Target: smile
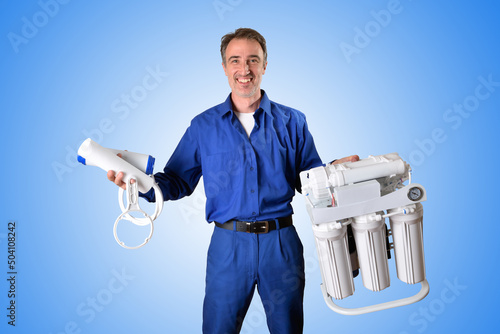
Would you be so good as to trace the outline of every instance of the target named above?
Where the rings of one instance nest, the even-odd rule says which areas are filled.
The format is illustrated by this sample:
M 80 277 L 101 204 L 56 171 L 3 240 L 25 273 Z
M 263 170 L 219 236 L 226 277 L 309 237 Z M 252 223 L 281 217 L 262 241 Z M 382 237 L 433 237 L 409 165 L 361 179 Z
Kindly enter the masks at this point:
M 239 78 L 236 80 L 240 83 L 244 83 L 242 84 L 250 82 L 252 79 L 253 78 Z

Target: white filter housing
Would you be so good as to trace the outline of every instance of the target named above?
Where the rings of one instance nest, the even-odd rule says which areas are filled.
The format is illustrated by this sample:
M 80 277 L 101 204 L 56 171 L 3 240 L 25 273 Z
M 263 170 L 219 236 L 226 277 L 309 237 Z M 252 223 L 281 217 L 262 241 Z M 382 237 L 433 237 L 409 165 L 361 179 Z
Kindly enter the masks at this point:
M 342 299 L 351 295 L 354 293 L 354 286 L 350 256 L 347 238 L 347 228 L 345 225 L 338 229 L 335 223 L 329 224 L 313 225 L 313 230 L 315 237 L 319 260 L 323 281 L 326 287 L 328 294 L 336 299 Z
M 154 186 L 154 180 L 136 167 L 130 163 L 116 155 L 116 151 L 103 147 L 89 138 L 82 143 L 78 151 L 78 155 L 85 160 L 86 164 L 99 167 L 105 171 L 112 170 L 116 172 L 123 172 L 124 176 L 123 180 L 126 182 L 130 179 L 136 179 L 138 183 L 138 190 L 144 193 L 148 192 Z
M 414 205 L 403 208 L 407 214 L 402 213 L 396 214 L 389 217 L 393 240 L 397 273 L 399 279 L 408 284 L 413 284 L 421 282 L 425 280 L 424 246 L 423 245 L 423 207 L 419 202 Z M 395 211 L 400 211 L 403 209 L 396 209 L 388 210 L 389 214 Z
M 378 212 L 375 214 L 365 215 L 352 218 L 354 221 L 352 224 L 353 232 L 356 244 L 360 269 L 364 286 L 368 289 L 374 291 L 380 291 L 386 288 L 390 285 L 390 279 L 388 266 L 385 223 L 383 218 L 384 212 Z
M 102 146 L 95 142 L 91 138 L 87 138 L 82 144 L 79 149 L 78 161 L 84 165 L 88 165 L 100 167 L 99 165 L 100 161 L 91 156 L 87 150 L 97 147 L 102 151 L 108 151 L 115 155 L 120 154 L 122 159 L 126 161 L 143 172 L 149 175 L 153 173 L 155 158 L 150 155 L 132 152 L 124 150 L 120 150 L 102 147 Z

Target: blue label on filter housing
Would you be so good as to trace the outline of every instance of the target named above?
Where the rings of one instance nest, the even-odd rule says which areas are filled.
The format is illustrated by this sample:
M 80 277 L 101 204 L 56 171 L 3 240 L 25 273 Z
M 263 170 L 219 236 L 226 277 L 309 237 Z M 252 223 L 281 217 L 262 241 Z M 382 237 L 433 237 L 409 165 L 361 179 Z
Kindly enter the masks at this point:
M 86 165 L 86 159 L 79 155 L 78 154 L 77 160 L 84 165 Z
M 147 175 L 151 175 L 153 173 L 155 158 L 151 156 L 149 156 L 147 166 L 145 171 Z

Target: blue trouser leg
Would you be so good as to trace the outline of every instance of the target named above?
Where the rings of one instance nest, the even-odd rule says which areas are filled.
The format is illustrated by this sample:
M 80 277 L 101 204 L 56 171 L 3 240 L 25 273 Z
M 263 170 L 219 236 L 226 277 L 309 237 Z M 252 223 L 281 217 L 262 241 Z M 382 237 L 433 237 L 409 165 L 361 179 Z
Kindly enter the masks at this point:
M 203 310 L 203 333 L 208 334 L 232 334 L 239 333 L 246 313 L 250 304 L 256 284 L 266 312 L 268 327 L 272 334 L 297 333 L 302 333 L 303 321 L 303 313 L 302 308 L 304 285 L 304 266 L 302 245 L 293 226 L 259 235 L 232 231 L 215 228 L 208 253 L 206 285 L 206 292 Z
M 254 292 L 256 280 L 252 268 L 252 260 L 250 254 L 253 247 L 253 241 L 249 234 L 221 229 L 216 227 L 214 231 L 208 252 L 206 282 L 206 290 L 203 308 L 203 334 L 230 334 L 239 333 L 242 323 L 251 301 Z M 241 234 L 246 234 L 246 238 L 241 238 Z
M 278 230 L 273 233 L 259 235 L 260 247 L 259 257 L 258 290 L 266 312 L 268 328 L 272 334 L 297 334 L 302 333 L 303 325 L 303 295 L 305 283 L 303 248 L 294 226 Z

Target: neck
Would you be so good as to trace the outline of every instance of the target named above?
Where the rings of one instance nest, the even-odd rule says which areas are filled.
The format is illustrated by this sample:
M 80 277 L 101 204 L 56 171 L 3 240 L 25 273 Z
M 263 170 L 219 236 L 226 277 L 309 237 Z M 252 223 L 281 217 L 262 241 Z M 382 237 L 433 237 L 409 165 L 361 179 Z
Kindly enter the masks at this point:
M 250 113 L 255 112 L 258 107 L 259 107 L 262 96 L 261 92 L 259 89 L 253 96 L 249 97 L 241 97 L 236 94 L 231 94 L 231 99 L 233 106 L 234 111 L 236 111 L 242 113 Z

